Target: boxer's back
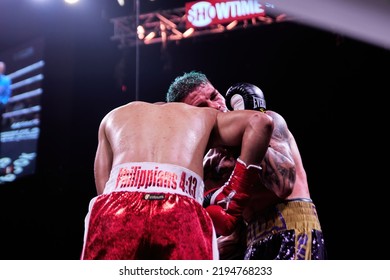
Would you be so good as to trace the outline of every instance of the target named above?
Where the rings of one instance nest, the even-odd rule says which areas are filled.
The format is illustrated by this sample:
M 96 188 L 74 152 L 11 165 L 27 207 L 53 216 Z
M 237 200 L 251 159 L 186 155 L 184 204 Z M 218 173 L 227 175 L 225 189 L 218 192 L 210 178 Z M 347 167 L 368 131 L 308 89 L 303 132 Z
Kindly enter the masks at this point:
M 113 153 L 113 166 L 127 162 L 156 162 L 176 164 L 192 170 L 202 176 L 203 175 L 202 162 L 204 154 L 208 141 L 210 133 L 215 125 L 217 112 L 208 108 L 199 108 L 181 103 L 168 103 L 160 105 L 141 102 L 133 102 L 126 105 L 119 107 L 108 114 L 104 121 L 105 125 L 105 132 Z

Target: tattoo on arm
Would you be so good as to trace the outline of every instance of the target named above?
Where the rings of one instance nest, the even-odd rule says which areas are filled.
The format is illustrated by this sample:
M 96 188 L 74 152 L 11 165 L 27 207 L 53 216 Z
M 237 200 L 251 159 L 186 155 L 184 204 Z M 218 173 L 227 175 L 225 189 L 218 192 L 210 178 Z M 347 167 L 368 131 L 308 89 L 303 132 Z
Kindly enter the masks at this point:
M 289 158 L 277 151 L 270 147 L 262 163 L 262 174 L 261 178 L 262 182 L 267 188 L 275 193 L 278 197 L 284 198 L 288 196 L 291 192 L 293 186 L 295 182 L 295 175 L 296 175 L 294 162 Z
M 262 182 L 267 188 L 275 193 L 278 197 L 285 198 L 290 194 L 294 185 L 296 176 L 295 164 L 293 158 L 290 145 L 291 135 L 283 118 L 279 117 L 274 118 L 274 129 L 269 147 L 262 163 L 262 174 L 261 178 Z

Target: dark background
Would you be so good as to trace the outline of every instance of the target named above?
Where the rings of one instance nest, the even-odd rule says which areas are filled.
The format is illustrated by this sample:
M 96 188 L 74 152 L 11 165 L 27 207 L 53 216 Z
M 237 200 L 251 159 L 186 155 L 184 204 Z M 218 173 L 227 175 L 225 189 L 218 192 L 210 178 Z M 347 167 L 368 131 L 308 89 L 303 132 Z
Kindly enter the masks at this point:
M 139 99 L 152 102 L 163 101 L 170 83 L 176 76 L 191 70 L 203 71 L 222 94 L 234 83 L 244 81 L 257 84 L 265 93 L 268 107 L 283 115 L 297 141 L 308 177 L 312 197 L 316 205 L 326 240 L 330 259 L 386 259 L 389 248 L 387 241 L 386 173 L 388 148 L 387 101 L 390 91 L 389 80 L 390 53 L 387 49 L 331 31 L 295 22 L 284 22 L 270 25 L 219 34 L 191 38 L 177 42 L 169 42 L 164 50 L 160 44 L 140 46 Z M 135 12 L 132 3 L 119 10 L 115 1 L 84 0 L 82 6 L 69 8 L 58 1 L 39 7 L 26 0 L 20 1 L 2 0 L 0 7 L 0 52 L 41 36 L 45 37 L 45 74 L 41 131 L 39 145 L 37 174 L 0 186 L 0 259 L 78 259 L 81 252 L 85 218 L 89 201 L 95 194 L 93 175 L 93 163 L 97 142 L 97 131 L 101 119 L 111 109 L 135 99 L 135 48 L 120 50 L 117 43 L 110 39 L 113 34 L 113 27 L 108 18 Z M 141 1 L 141 13 L 184 6 L 185 1 Z M 127 86 L 127 90 L 122 91 L 122 85 Z

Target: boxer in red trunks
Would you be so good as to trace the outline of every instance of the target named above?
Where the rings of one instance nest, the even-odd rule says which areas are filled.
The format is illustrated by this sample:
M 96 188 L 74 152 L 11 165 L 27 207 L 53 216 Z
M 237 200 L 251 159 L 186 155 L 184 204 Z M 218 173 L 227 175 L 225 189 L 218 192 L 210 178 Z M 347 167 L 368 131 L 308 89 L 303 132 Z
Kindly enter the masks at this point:
M 203 157 L 208 148 L 222 145 L 231 146 L 242 146 L 240 156 L 242 163 L 241 169 L 236 169 L 239 179 L 258 171 L 252 165 L 258 165 L 264 157 L 273 129 L 272 119 L 264 114 L 252 111 L 242 111 L 222 113 L 210 108 L 199 108 L 182 103 L 152 104 L 138 101 L 129 103 L 113 110 L 104 117 L 99 128 L 97 149 L 94 166 L 95 183 L 98 195 L 91 200 L 88 213 L 85 219 L 85 228 L 84 241 L 81 259 L 113 259 L 117 260 L 134 259 L 201 260 L 218 259 L 218 252 L 216 246 L 216 236 L 210 216 L 202 206 L 203 198 Z M 249 184 L 243 180 L 233 180 L 228 187 L 238 193 Z M 232 204 L 240 203 L 233 197 Z

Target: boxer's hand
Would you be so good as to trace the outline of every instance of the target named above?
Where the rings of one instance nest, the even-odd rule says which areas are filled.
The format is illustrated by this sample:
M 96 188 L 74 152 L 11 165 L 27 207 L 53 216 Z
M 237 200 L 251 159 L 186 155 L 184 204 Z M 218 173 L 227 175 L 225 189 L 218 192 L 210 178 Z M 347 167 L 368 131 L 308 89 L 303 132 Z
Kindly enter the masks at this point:
M 205 197 L 210 196 L 210 206 L 206 206 L 206 209 L 209 213 L 213 221 L 217 234 L 222 235 L 228 235 L 232 233 L 238 220 L 241 216 L 244 208 L 249 199 L 251 190 L 255 181 L 259 178 L 259 174 L 261 167 L 252 165 L 248 166 L 238 158 L 235 167 L 228 181 L 221 187 L 215 190 L 210 191 Z

